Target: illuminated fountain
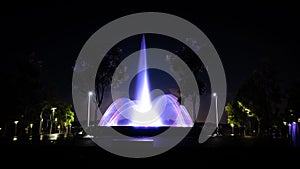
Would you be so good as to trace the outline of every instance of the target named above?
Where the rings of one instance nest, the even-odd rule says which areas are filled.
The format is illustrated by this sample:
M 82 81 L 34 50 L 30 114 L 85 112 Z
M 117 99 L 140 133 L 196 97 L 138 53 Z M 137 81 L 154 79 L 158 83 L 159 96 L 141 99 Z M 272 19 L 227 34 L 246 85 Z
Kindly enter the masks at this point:
M 149 127 L 171 126 L 180 127 L 193 127 L 193 121 L 190 116 L 185 107 L 179 104 L 176 97 L 170 94 L 166 94 L 162 95 L 156 97 L 151 100 L 151 93 L 150 95 L 147 67 L 146 50 L 145 37 L 143 36 L 141 45 L 139 65 L 139 73 L 137 77 L 136 94 L 136 100 L 132 100 L 128 98 L 120 98 L 114 101 L 109 107 L 104 114 L 100 121 L 99 126 L 126 126 Z

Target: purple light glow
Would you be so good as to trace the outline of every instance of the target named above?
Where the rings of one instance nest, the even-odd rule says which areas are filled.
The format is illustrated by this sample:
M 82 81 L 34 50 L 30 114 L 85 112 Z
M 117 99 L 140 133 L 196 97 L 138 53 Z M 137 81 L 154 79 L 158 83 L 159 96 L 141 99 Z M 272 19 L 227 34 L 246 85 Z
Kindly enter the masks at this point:
M 142 112 L 146 112 L 150 110 L 152 106 L 151 104 L 151 100 L 150 95 L 148 78 L 147 65 L 147 60 L 146 47 L 145 38 L 143 34 L 141 45 L 140 55 L 139 68 L 138 72 L 142 71 L 143 72 L 139 75 L 138 76 L 136 92 L 136 97 L 138 101 L 136 109 L 137 108 Z
M 137 100 L 131 100 L 128 98 L 120 98 L 114 101 L 105 112 L 98 125 L 101 126 L 124 126 L 147 127 L 171 126 L 182 127 L 193 127 L 193 121 L 190 116 L 185 107 L 179 104 L 176 97 L 170 94 L 166 95 L 161 95 L 155 98 L 151 101 L 149 86 L 147 67 L 147 61 L 145 37 L 143 35 L 141 46 L 139 68 L 138 72 L 142 72 L 138 76 L 137 82 L 136 95 Z
M 189 127 L 193 126 L 193 122 L 185 107 L 179 104 L 176 97 L 172 95 L 162 95 L 155 98 L 152 102 L 152 106 L 150 110 L 146 112 L 142 112 L 137 109 L 137 103 L 127 98 L 120 98 L 111 104 L 103 116 L 98 126 L 135 126 L 146 127 L 170 126 L 185 127 Z
M 293 147 L 296 147 L 297 145 L 297 129 L 298 127 L 296 122 L 293 122 L 290 128 L 290 132 L 292 144 Z

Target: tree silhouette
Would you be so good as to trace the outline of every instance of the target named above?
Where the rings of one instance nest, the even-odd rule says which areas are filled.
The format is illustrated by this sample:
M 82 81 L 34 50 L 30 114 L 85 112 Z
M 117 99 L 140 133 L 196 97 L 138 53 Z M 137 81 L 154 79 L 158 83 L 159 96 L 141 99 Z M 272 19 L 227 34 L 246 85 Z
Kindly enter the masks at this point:
M 284 119 L 285 121 L 290 123 L 293 122 L 297 122 L 300 117 L 300 90 L 299 88 L 300 82 L 296 80 L 294 80 L 291 84 L 288 90 L 287 95 L 287 105 L 285 110 Z
M 240 102 L 243 105 L 241 106 L 248 109 L 252 112 L 250 116 L 256 118 L 257 122 L 257 130 L 259 135 L 262 134 L 260 129 L 267 130 L 273 127 L 274 124 L 277 123 L 275 117 L 278 116 L 279 110 L 279 106 L 283 98 L 281 91 L 279 80 L 277 78 L 277 74 L 275 70 L 272 66 L 270 62 L 265 61 L 259 64 L 257 68 L 245 82 L 240 88 L 237 93 L 235 100 Z
M 199 58 L 195 55 L 192 50 L 191 50 L 186 47 L 182 47 L 182 48 L 175 52 L 178 57 L 184 61 L 192 72 L 194 76 L 198 86 L 200 96 L 201 95 L 203 95 L 206 91 L 206 85 L 202 77 L 204 72 L 205 68 L 203 64 Z M 178 89 L 179 97 L 179 101 L 183 103 L 184 103 L 184 101 L 187 97 L 192 96 L 193 108 L 193 115 L 195 116 L 192 118 L 196 120 L 197 116 L 196 107 L 196 101 L 197 95 L 196 91 L 190 90 L 189 89 L 189 84 L 190 82 L 185 74 L 186 72 L 182 71 L 181 65 L 175 60 L 174 60 L 172 56 L 168 56 L 167 59 L 170 65 L 171 70 L 175 73 L 181 78 L 177 79 L 181 86 L 186 89 L 184 92 Z
M 97 108 L 101 108 L 100 107 L 103 101 L 104 95 L 105 90 L 111 86 L 113 87 L 119 85 L 123 80 L 127 78 L 126 73 L 126 67 L 121 64 L 120 64 L 123 58 L 122 57 L 122 50 L 119 48 L 113 48 L 107 53 L 101 62 L 97 72 L 95 85 L 96 93 L 96 98 Z M 115 75 L 118 77 L 113 81 L 116 83 L 112 84 L 112 79 L 114 74 L 117 67 L 123 67 L 119 70 L 124 70 Z M 94 119 L 96 120 L 97 119 L 97 115 L 95 112 L 95 116 Z
M 14 60 L 15 65 L 6 68 L 7 73 L 3 73 L 3 80 L 1 84 L 2 92 L 2 97 L 5 98 L 2 102 L 3 106 L 1 106 L 3 113 L 1 113 L 0 119 L 1 126 L 4 125 L 4 134 L 8 134 L 11 130 L 10 126 L 14 120 L 19 120 L 19 126 L 25 127 L 28 123 L 28 111 L 32 105 L 37 104 L 42 96 L 41 91 L 42 87 L 41 82 L 42 62 L 34 52 L 30 53 L 17 51 L 13 54 Z
M 22 115 L 24 116 L 25 120 L 27 120 L 27 116 L 28 108 L 32 105 L 37 103 L 38 102 L 41 95 L 41 79 L 42 61 L 41 61 L 36 57 L 35 53 L 31 53 L 30 55 L 21 55 L 18 57 L 17 64 L 17 74 L 16 78 L 17 92 L 18 97 L 16 97 L 17 99 L 17 112 L 19 116 Z

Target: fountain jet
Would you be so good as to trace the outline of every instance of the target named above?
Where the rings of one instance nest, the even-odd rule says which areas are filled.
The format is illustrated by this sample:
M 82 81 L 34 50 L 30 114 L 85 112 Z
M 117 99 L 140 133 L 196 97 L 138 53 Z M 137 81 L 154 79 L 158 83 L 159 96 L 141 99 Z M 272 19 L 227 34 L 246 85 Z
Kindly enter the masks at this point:
M 101 119 L 98 125 L 101 126 L 133 126 L 152 127 L 165 126 L 188 127 L 193 127 L 193 122 L 189 114 L 184 106 L 179 104 L 176 97 L 174 95 L 168 94 L 161 95 L 151 100 L 150 93 L 150 89 L 147 68 L 147 61 L 146 46 L 145 37 L 143 34 L 141 45 L 139 60 L 137 80 L 135 100 L 131 100 L 128 98 L 120 98 L 114 101 L 108 108 Z
M 146 112 L 150 110 L 152 106 L 151 103 L 150 93 L 149 86 L 148 74 L 147 67 L 147 61 L 146 46 L 145 37 L 143 34 L 141 45 L 141 49 L 140 51 L 138 72 L 140 72 L 137 77 L 137 84 L 138 82 L 136 89 L 137 106 L 136 107 L 139 111 L 144 112 Z

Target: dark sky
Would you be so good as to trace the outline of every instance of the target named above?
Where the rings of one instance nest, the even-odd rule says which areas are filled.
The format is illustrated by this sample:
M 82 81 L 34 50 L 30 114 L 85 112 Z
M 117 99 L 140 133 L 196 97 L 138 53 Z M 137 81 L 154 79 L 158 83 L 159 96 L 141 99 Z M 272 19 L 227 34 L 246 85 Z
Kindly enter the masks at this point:
M 299 11 L 294 4 L 207 4 L 197 5 L 193 3 L 179 3 L 165 5 L 144 3 L 142 7 L 133 7 L 130 5 L 116 3 L 111 5 L 103 4 L 72 4 L 56 2 L 49 4 L 10 4 L 1 6 L 0 18 L 1 20 L 0 32 L 1 42 L 1 74 L 8 76 L 13 76 L 16 68 L 16 59 L 18 55 L 24 55 L 34 52 L 37 58 L 43 61 L 42 78 L 44 85 L 54 87 L 60 99 L 67 101 L 71 101 L 71 90 L 72 68 L 79 53 L 81 48 L 90 36 L 102 26 L 111 21 L 125 15 L 137 12 L 150 11 L 163 12 L 174 14 L 187 20 L 199 27 L 207 36 L 215 47 L 222 61 L 226 74 L 228 89 L 229 94 L 233 94 L 241 83 L 245 80 L 263 58 L 268 58 L 279 71 L 281 80 L 287 83 L 298 77 L 298 63 L 296 59 L 299 54 Z M 1 83 L 5 83 L 4 79 Z

